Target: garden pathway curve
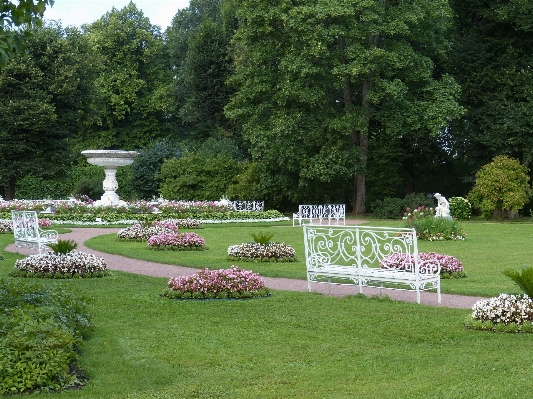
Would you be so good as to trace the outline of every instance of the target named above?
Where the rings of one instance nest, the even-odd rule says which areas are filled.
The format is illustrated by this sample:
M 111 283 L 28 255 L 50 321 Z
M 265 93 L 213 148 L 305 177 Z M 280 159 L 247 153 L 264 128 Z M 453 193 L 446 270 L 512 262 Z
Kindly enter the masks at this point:
M 79 244 L 77 250 L 94 254 L 105 259 L 108 269 L 166 278 L 176 277 L 196 273 L 198 269 L 138 260 L 116 255 L 105 253 L 88 248 L 84 245 L 85 241 L 95 236 L 118 232 L 119 228 L 72 228 L 70 233 L 61 234 L 61 239 L 74 240 Z M 307 281 L 295 279 L 263 277 L 268 288 L 275 290 L 307 291 Z M 453 308 L 471 309 L 476 301 L 486 298 L 443 294 L 441 306 Z M 332 285 L 329 293 L 327 284 L 313 284 L 313 292 L 318 292 L 326 295 L 339 296 L 358 294 L 358 286 L 344 286 Z M 412 291 L 383 290 L 384 294 L 395 300 L 410 302 L 416 302 L 416 293 Z M 437 306 L 436 293 L 428 292 L 421 292 L 421 303 L 425 305 Z M 365 286 L 364 291 L 366 296 L 380 295 L 380 289 Z M 12 252 L 16 252 L 15 244 L 10 244 L 5 250 Z M 25 255 L 35 253 L 24 249 L 19 249 L 19 252 Z

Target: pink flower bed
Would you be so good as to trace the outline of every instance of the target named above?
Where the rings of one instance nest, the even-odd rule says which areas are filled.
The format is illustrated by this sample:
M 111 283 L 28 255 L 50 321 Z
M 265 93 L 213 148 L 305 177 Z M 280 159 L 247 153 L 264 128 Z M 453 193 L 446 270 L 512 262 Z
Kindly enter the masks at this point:
M 168 284 L 168 291 L 162 295 L 173 298 L 189 299 L 240 298 L 264 296 L 270 295 L 269 291 L 265 286 L 264 280 L 257 274 L 251 271 L 244 270 L 236 266 L 233 266 L 229 269 L 210 270 L 207 268 L 195 274 L 169 279 Z
M 453 256 L 438 254 L 434 252 L 425 253 L 420 251 L 419 256 L 420 260 L 429 264 L 440 264 L 441 269 L 440 273 L 442 278 L 457 277 L 465 277 L 464 268 L 459 260 Z M 413 256 L 401 253 L 393 254 L 386 257 L 380 262 L 380 267 L 383 268 L 405 270 L 411 270 L 413 264 Z
M 188 232 L 184 233 L 164 233 L 152 236 L 146 241 L 150 249 L 170 249 L 174 250 L 193 249 L 205 249 L 205 242 L 204 238 L 193 232 Z

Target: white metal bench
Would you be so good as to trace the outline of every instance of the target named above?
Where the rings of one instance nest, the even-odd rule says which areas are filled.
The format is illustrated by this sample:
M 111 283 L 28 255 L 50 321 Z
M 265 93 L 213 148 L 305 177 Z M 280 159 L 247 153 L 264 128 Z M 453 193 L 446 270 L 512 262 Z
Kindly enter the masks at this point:
M 244 211 L 252 211 L 263 212 L 264 210 L 264 201 L 249 201 L 238 200 L 234 201 L 231 201 L 234 210 L 239 212 Z
M 325 227 L 309 225 L 304 225 L 304 237 L 308 287 L 310 292 L 312 283 L 342 284 L 359 285 L 359 292 L 363 293 L 363 286 L 396 289 L 404 289 L 416 291 L 417 303 L 420 303 L 420 291 L 436 289 L 438 304 L 441 304 L 440 279 L 440 264 L 421 261 L 418 254 L 416 230 L 406 228 L 391 228 L 360 226 L 337 226 Z M 405 260 L 402 265 L 402 269 L 387 267 L 387 262 L 383 263 L 383 259 L 394 254 L 403 254 Z
M 58 239 L 58 233 L 54 230 L 43 230 L 39 228 L 37 212 L 33 211 L 12 211 L 12 216 L 13 230 L 17 252 L 19 247 L 38 250 L 39 254 L 47 251 L 47 244 L 52 243 L 57 243 Z
M 313 224 L 313 220 L 318 220 L 320 225 L 324 219 L 328 219 L 328 225 L 331 225 L 334 219 L 338 226 L 340 219 L 345 225 L 345 204 L 326 204 L 324 205 L 299 205 L 299 209 L 297 213 L 293 213 L 293 227 L 297 220 L 300 226 L 303 220 L 309 220 L 309 222 Z

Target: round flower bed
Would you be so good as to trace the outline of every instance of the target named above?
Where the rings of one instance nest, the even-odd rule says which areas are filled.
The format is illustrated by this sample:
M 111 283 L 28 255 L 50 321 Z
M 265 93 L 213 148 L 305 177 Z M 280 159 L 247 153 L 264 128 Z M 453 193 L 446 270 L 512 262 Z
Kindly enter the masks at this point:
M 440 274 L 442 279 L 449 278 L 462 278 L 466 277 L 462 263 L 456 258 L 452 256 L 439 254 L 434 252 L 425 253 L 420 251 L 419 256 L 420 260 L 427 263 L 434 264 L 440 264 L 441 268 Z M 413 260 L 412 255 L 409 255 L 401 253 L 386 256 L 380 263 L 380 268 L 392 268 L 402 270 L 409 268 L 413 265 Z
M 39 255 L 31 255 L 15 262 L 15 270 L 10 274 L 15 277 L 34 277 L 57 278 L 75 278 L 80 277 L 84 278 L 97 277 L 101 277 L 109 275 L 104 258 L 99 258 L 94 255 L 81 252 L 73 252 L 65 254 L 57 254 L 50 252 Z
M 187 232 L 185 233 L 164 233 L 152 236 L 147 241 L 148 246 L 150 249 L 169 250 L 202 250 L 207 249 L 205 246 L 205 242 L 204 238 L 193 232 Z
M 251 261 L 274 262 L 278 261 L 285 262 L 292 262 L 296 261 L 295 256 L 295 250 L 290 246 L 283 243 L 270 243 L 266 245 L 257 243 L 246 243 L 238 245 L 233 245 L 228 248 L 228 259 L 235 261 Z
M 152 236 L 165 233 L 177 233 L 180 228 L 202 228 L 203 226 L 199 220 L 193 219 L 169 219 L 161 221 L 155 221 L 148 225 L 139 224 L 139 223 L 121 230 L 117 234 L 118 238 L 125 241 L 146 241 Z
M 257 274 L 250 271 L 246 271 L 236 266 L 233 266 L 229 269 L 210 270 L 207 268 L 193 275 L 171 278 L 168 282 L 168 289 L 162 295 L 169 298 L 176 299 L 224 299 L 228 298 L 237 299 L 270 296 L 270 291 L 265 286 L 264 280 Z
M 518 295 L 500 294 L 500 296 L 478 301 L 474 305 L 472 315 L 467 317 L 465 322 L 465 326 L 470 329 L 507 332 L 522 332 L 533 333 L 533 300 L 526 295 Z

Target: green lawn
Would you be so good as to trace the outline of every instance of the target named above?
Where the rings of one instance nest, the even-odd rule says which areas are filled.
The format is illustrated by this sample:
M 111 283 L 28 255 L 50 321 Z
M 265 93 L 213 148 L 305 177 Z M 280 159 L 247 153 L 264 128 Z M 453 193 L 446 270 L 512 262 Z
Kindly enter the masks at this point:
M 209 251 L 162 251 L 148 250 L 146 243 L 119 241 L 114 234 L 97 237 L 88 241 L 87 245 L 93 249 L 151 261 L 190 267 L 216 269 L 229 267 L 234 264 L 246 269 L 251 269 L 263 276 L 306 279 L 303 236 L 302 227 L 280 226 L 260 224 L 253 226 L 243 224 L 234 226 L 214 225 L 206 225 L 205 229 L 193 230 L 205 238 Z M 533 223 L 495 223 L 467 222 L 463 224 L 468 238 L 464 241 L 451 241 L 435 242 L 419 241 L 419 251 L 440 253 L 455 256 L 462 262 L 468 277 L 464 279 L 446 279 L 441 281 L 442 291 L 448 293 L 477 296 L 498 296 L 501 292 L 512 293 L 521 293 L 509 278 L 502 275 L 502 270 L 509 268 L 517 269 L 533 263 L 532 251 L 533 245 Z M 286 243 L 292 246 L 296 251 L 298 261 L 291 263 L 233 262 L 226 259 L 228 246 L 253 241 L 251 234 L 262 231 L 274 233 L 273 241 Z M 402 221 L 371 221 L 368 225 L 401 227 Z
M 166 279 L 116 272 L 110 277 L 86 280 L 38 280 L 44 284 L 59 284 L 87 298 L 89 311 L 93 318 L 94 330 L 81 348 L 81 367 L 91 379 L 82 390 L 45 395 L 50 398 L 233 398 L 238 399 L 321 398 L 494 398 L 527 397 L 531 390 L 533 335 L 494 333 L 466 330 L 461 323 L 470 311 L 356 297 L 339 298 L 299 292 L 274 291 L 272 297 L 252 300 L 172 301 L 158 296 L 166 286 Z M 504 267 L 519 268 L 529 261 L 527 244 L 533 233 L 533 224 L 494 224 L 466 223 L 468 238 L 465 242 L 421 243 L 421 250 L 453 254 L 464 262 L 469 278 L 443 282 L 448 292 L 453 290 L 490 295 L 501 292 L 518 292 L 500 273 Z M 205 236 L 211 250 L 202 252 L 167 253 L 178 265 L 190 258 L 209 267 L 226 266 L 228 261 L 216 259 L 216 253 L 222 253 L 225 245 L 250 240 L 249 231 L 257 232 L 260 228 L 248 226 L 214 226 L 196 231 Z M 263 231 L 275 232 L 274 240 L 290 243 L 301 254 L 301 228 L 261 227 Z M 116 248 L 132 256 L 142 252 L 159 259 L 167 254 L 136 247 L 135 243 L 119 243 L 108 237 L 109 245 L 96 238 L 90 245 Z M 257 270 L 275 267 L 281 275 L 297 276 L 304 262 L 272 264 L 247 263 L 242 265 Z M 17 256 L 0 250 L 0 278 L 6 278 Z M 0 249 L 12 241 L 12 235 L 0 235 Z

